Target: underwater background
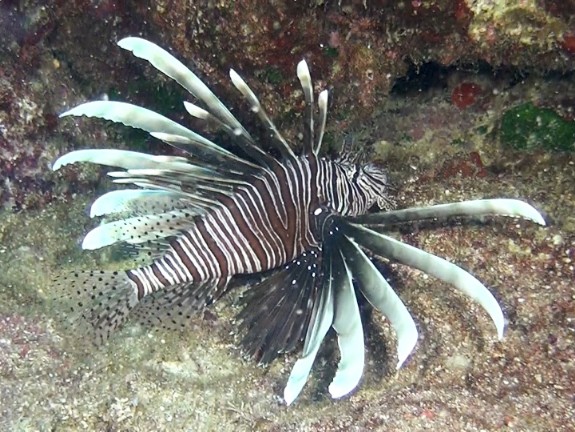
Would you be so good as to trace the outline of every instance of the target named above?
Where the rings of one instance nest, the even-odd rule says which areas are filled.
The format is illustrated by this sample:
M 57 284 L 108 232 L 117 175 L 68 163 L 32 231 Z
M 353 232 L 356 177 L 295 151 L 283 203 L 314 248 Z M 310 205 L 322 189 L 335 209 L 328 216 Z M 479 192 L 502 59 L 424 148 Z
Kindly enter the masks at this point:
M 365 431 L 370 430 L 527 431 L 575 431 L 575 2 L 554 0 L 271 1 L 4 0 L 0 2 L 0 429 L 19 431 L 175 431 Z M 303 101 L 294 68 L 305 57 L 317 86 L 329 88 L 331 103 L 326 138 L 336 145 L 348 136 L 372 150 L 374 160 L 387 165 L 399 208 L 492 197 L 525 199 L 545 214 L 549 227 L 543 228 L 521 220 L 494 218 L 478 224 L 453 221 L 431 227 L 409 226 L 396 233 L 407 242 L 459 264 L 483 281 L 502 305 L 508 323 L 504 340 L 497 341 L 487 314 L 449 286 L 406 267 L 391 265 L 389 276 L 415 318 L 421 339 L 405 367 L 395 372 L 394 335 L 387 322 L 374 314 L 366 325 L 367 367 L 358 391 L 341 401 L 331 401 L 325 390 L 336 368 L 334 339 L 323 349 L 310 384 L 295 405 L 285 408 L 279 395 L 297 354 L 285 355 L 266 369 L 243 357 L 233 331 L 238 295 L 233 293 L 196 318 L 186 333 L 151 332 L 130 325 L 103 347 L 93 348 L 78 335 L 64 333 L 56 324 L 64 313 L 48 302 L 53 277 L 73 269 L 116 268 L 110 254 L 81 252 L 81 237 L 98 223 L 87 215 L 87 206 L 111 185 L 101 170 L 81 164 L 53 174 L 51 162 L 72 149 L 109 147 L 163 153 L 167 148 L 137 132 L 95 120 L 61 121 L 57 115 L 83 101 L 106 98 L 139 103 L 193 127 L 180 102 L 189 98 L 179 87 L 116 47 L 117 40 L 129 35 L 145 37 L 167 48 L 206 81 L 239 115 L 247 109 L 229 83 L 229 67 L 242 72 L 282 131 L 289 137 L 297 136 Z

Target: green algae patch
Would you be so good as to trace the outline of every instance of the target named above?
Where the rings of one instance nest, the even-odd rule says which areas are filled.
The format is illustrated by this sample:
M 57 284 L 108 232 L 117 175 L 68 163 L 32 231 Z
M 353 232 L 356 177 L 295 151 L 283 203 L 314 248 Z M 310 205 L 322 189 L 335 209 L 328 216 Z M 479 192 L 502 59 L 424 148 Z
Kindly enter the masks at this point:
M 561 151 L 575 151 L 575 122 L 565 120 L 554 111 L 550 109 L 537 107 L 530 103 L 525 103 L 512 108 L 503 114 L 500 125 L 500 140 L 503 145 L 517 149 L 541 149 Z

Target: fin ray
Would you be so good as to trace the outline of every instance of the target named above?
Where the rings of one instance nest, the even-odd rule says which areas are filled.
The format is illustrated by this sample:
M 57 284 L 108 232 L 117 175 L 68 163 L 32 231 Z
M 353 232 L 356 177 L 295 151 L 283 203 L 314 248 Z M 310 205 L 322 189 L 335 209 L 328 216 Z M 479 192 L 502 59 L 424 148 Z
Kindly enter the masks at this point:
M 336 399 L 345 396 L 357 386 L 363 374 L 365 359 L 365 353 L 363 329 L 358 305 L 352 281 L 352 276 L 349 268 L 338 252 L 339 257 L 335 262 L 336 279 L 335 294 L 335 313 L 332 325 L 337 334 L 339 348 L 341 354 L 336 373 L 328 389 L 331 396 Z
M 312 309 L 318 300 L 319 290 L 321 281 L 318 265 L 319 256 L 313 251 L 307 253 L 274 272 L 260 283 L 250 289 L 244 299 L 245 307 L 237 317 L 241 324 L 241 329 L 245 334 L 241 343 L 250 355 L 258 354 L 260 363 L 266 364 L 275 359 L 279 353 L 292 351 L 298 342 L 303 338 L 307 330 Z
M 413 350 L 417 342 L 418 334 L 414 320 L 402 301 L 380 272 L 373 264 L 357 244 L 351 239 L 344 237 L 343 242 L 344 259 L 354 275 L 358 280 L 360 289 L 368 301 L 389 320 L 397 336 L 397 352 L 398 362 L 396 368 L 399 369 Z
M 110 191 L 106 193 L 95 200 L 90 209 L 90 218 L 117 213 L 128 213 L 134 215 L 141 215 L 153 213 L 161 213 L 186 207 L 187 203 L 182 199 L 182 195 L 175 192 L 169 192 L 160 190 L 146 189 L 122 189 Z
M 68 307 L 69 313 L 67 317 L 68 323 L 76 331 L 82 331 L 86 323 L 90 327 L 85 331 L 93 337 L 93 342 L 99 345 L 105 342 L 111 334 L 123 326 L 131 312 L 138 303 L 137 288 L 124 271 L 113 272 L 107 271 L 80 271 L 59 276 L 55 282 L 55 301 Z
M 349 237 L 362 246 L 383 257 L 396 260 L 401 263 L 420 270 L 441 280 L 453 286 L 476 302 L 481 305 L 491 318 L 496 328 L 499 339 L 503 337 L 505 323 L 502 310 L 497 301 L 488 289 L 476 278 L 458 266 L 432 254 L 401 242 L 383 234 L 378 233 L 365 227 L 351 224 L 342 224 L 345 235 Z
M 303 138 L 303 142 L 304 154 L 308 154 L 315 153 L 314 148 L 314 121 L 313 117 L 314 111 L 314 99 L 312 81 L 308 66 L 306 60 L 301 60 L 297 66 L 297 75 L 303 91 L 305 103 Z
M 545 220 L 535 208 L 523 201 L 514 199 L 493 199 L 473 200 L 447 204 L 443 204 L 425 207 L 412 208 L 369 214 L 347 219 L 351 222 L 362 224 L 393 224 L 418 220 L 434 218 L 441 218 L 466 216 L 477 218 L 490 215 L 501 216 L 521 217 L 541 225 L 545 226 Z
M 253 112 L 257 115 L 265 126 L 271 131 L 272 145 L 285 157 L 292 158 L 296 157 L 291 147 L 283 137 L 265 111 L 255 94 L 243 79 L 232 69 L 230 69 L 230 77 L 233 84 L 249 103 Z
M 185 211 L 177 210 L 171 212 L 141 216 L 137 216 L 112 222 L 102 224 L 88 232 L 82 243 L 83 250 L 93 250 L 121 242 L 125 242 L 133 244 L 143 243 L 149 240 L 155 240 L 172 236 L 176 236 L 180 234 L 182 230 L 189 228 L 194 223 L 189 213 Z
M 234 129 L 241 129 L 245 134 L 249 136 L 241 124 L 229 110 L 205 84 L 188 68 L 181 62 L 165 50 L 157 45 L 144 39 L 136 37 L 128 37 L 119 41 L 118 44 L 121 48 L 131 51 L 134 56 L 145 60 L 152 64 L 155 68 L 174 80 L 190 93 L 207 105 L 214 115 Z
M 327 118 L 328 102 L 328 90 L 324 90 L 320 92 L 318 97 L 319 117 L 319 127 L 317 143 L 313 149 L 313 153 L 317 156 L 321 150 L 323 138 L 324 137 Z
M 319 299 L 315 304 L 311 313 L 310 322 L 305 338 L 304 347 L 301 356 L 294 365 L 284 389 L 284 399 L 289 406 L 298 397 L 307 381 L 317 354 L 323 341 L 333 322 L 334 314 L 333 288 L 332 265 L 333 254 L 329 253 L 324 262 L 323 276 Z

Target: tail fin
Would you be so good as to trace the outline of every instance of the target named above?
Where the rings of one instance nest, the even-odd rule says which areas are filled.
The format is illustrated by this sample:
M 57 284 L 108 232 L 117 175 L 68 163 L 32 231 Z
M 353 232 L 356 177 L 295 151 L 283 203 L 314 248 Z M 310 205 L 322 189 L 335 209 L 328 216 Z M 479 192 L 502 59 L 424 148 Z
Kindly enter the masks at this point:
M 126 321 L 131 311 L 139 303 L 136 284 L 128 278 L 126 271 L 79 271 L 62 276 L 56 279 L 57 302 L 67 306 L 67 314 L 64 321 L 73 327 L 75 332 L 84 325 L 89 324 L 88 333 L 93 334 L 95 344 L 103 344 L 113 332 L 120 328 Z

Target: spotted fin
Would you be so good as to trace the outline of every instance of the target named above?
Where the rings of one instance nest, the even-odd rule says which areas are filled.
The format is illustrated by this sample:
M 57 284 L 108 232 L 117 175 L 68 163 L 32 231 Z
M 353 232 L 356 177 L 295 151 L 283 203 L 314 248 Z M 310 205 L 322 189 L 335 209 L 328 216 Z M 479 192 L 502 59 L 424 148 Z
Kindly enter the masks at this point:
M 64 275 L 56 279 L 54 286 L 54 298 L 57 303 L 66 306 L 69 312 L 66 316 L 67 324 L 76 331 L 84 331 L 91 335 L 91 339 L 97 344 L 102 344 L 108 339 L 110 335 L 122 326 L 127 320 L 130 313 L 138 304 L 137 288 L 135 283 L 131 281 L 124 271 L 113 272 L 103 271 L 80 271 Z
M 145 243 L 150 240 L 155 240 L 172 236 L 176 236 L 180 234 L 182 230 L 190 228 L 193 225 L 192 214 L 185 211 L 175 210 L 166 213 L 138 216 L 102 224 L 90 231 L 85 237 L 82 243 L 82 248 L 86 250 L 94 250 L 117 243 L 125 242 L 133 244 Z
M 314 304 L 311 314 L 301 358 L 297 360 L 293 367 L 284 390 L 284 399 L 287 405 L 290 405 L 300 394 L 309 377 L 314 362 L 318 352 L 325 337 L 332 325 L 334 316 L 334 289 L 335 283 L 333 264 L 333 253 L 328 252 L 326 257 L 324 254 L 322 285 L 320 289 L 319 299 Z
M 175 192 L 171 192 L 159 190 L 141 189 L 122 189 L 108 192 L 95 200 L 90 209 L 90 217 L 93 218 L 99 216 L 114 214 L 128 214 L 134 216 L 140 216 L 155 213 L 163 213 L 174 210 L 180 210 L 186 207 L 188 204 L 181 194 Z
M 170 330 L 181 330 L 189 327 L 190 320 L 200 311 L 217 299 L 225 292 L 229 279 L 214 280 L 174 285 L 146 295 L 132 312 L 136 322 L 147 327 L 159 328 Z
M 141 243 L 123 243 L 119 248 L 119 259 L 132 260 L 134 268 L 138 268 L 151 265 L 155 259 L 159 259 L 164 256 L 166 252 L 170 249 L 170 241 L 171 237 L 155 240 L 151 240 Z
M 241 321 L 240 332 L 244 333 L 242 344 L 245 348 L 247 353 L 258 358 L 260 363 L 266 364 L 274 360 L 280 353 L 292 351 L 305 336 L 310 319 L 313 307 L 318 300 L 321 283 L 321 276 L 319 268 L 319 254 L 315 251 L 305 253 L 279 270 L 273 271 L 271 275 L 255 286 L 251 287 L 243 300 L 245 307 L 238 315 L 238 320 Z

